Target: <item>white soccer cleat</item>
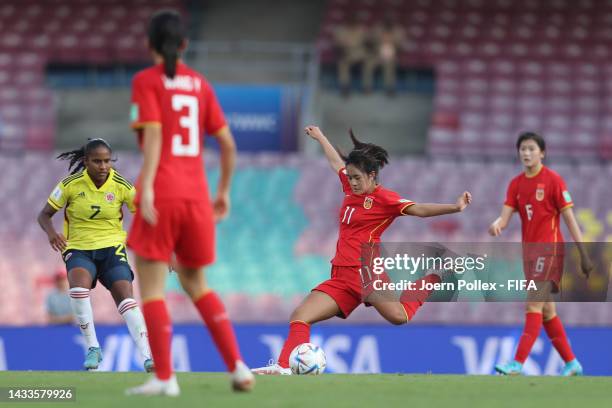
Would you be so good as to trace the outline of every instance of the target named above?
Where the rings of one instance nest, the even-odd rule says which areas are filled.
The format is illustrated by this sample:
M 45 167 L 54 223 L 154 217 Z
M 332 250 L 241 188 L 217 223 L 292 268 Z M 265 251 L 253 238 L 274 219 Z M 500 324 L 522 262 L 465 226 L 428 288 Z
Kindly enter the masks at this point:
M 256 374 L 261 375 L 292 375 L 291 369 L 282 367 L 277 363 L 270 361 L 268 366 L 252 369 L 251 371 Z
M 235 369 L 231 375 L 232 379 L 232 387 L 234 391 L 241 392 L 247 392 L 252 390 L 255 384 L 255 378 L 253 374 L 249 368 L 241 361 L 237 361 Z
M 136 387 L 130 388 L 125 391 L 126 395 L 136 395 L 153 396 L 158 395 L 176 397 L 180 395 L 180 389 L 175 375 L 173 375 L 167 380 L 160 380 L 154 376 L 142 385 Z

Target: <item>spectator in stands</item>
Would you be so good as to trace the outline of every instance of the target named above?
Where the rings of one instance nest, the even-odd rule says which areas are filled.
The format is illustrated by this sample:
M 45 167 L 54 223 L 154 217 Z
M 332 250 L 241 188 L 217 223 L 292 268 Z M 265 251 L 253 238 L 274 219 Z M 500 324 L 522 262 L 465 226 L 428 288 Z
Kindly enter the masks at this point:
M 394 95 L 396 91 L 396 75 L 399 49 L 406 39 L 404 30 L 397 23 L 393 15 L 387 12 L 380 24 L 376 25 L 372 31 L 371 36 L 371 40 L 374 50 L 374 54 L 373 58 L 369 58 L 364 68 L 364 84 L 366 76 L 371 84 L 375 68 L 382 67 L 384 88 L 389 95 Z
M 45 304 L 49 324 L 70 324 L 74 323 L 74 319 L 71 307 L 68 282 L 66 272 L 63 270 L 58 270 L 54 276 L 54 288 L 47 296 Z
M 348 96 L 350 89 L 352 67 L 358 65 L 362 67 L 362 84 L 364 91 L 369 92 L 372 88 L 372 69 L 365 69 L 374 65 L 373 56 L 367 47 L 368 37 L 368 31 L 357 19 L 355 15 L 351 15 L 348 20 L 346 25 L 342 25 L 337 28 L 334 34 L 338 57 L 337 65 L 339 82 L 343 95 Z

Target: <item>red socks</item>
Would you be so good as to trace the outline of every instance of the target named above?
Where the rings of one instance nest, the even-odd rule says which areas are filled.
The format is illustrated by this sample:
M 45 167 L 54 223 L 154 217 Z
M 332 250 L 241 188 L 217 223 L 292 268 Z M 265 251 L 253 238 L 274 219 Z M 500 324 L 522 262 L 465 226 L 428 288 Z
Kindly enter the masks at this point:
M 515 360 L 522 364 L 525 362 L 531 350 L 533 345 L 538 337 L 542 326 L 542 313 L 530 313 L 526 313 L 526 317 L 523 334 L 520 339 L 515 356 Z
M 310 325 L 302 321 L 290 321 L 289 333 L 281 351 L 278 361 L 279 365 L 284 368 L 289 368 L 289 357 L 294 348 L 299 345 L 310 341 Z
M 542 314 L 538 313 L 527 313 L 524 331 L 519 342 L 515 357 L 515 360 L 522 363 L 526 360 L 534 343 L 538 337 L 543 323 L 546 332 L 551 342 L 562 358 L 566 363 L 575 359 L 575 356 L 570 346 L 563 326 L 559 317 L 557 316 L 549 320 L 542 323 Z
M 234 371 L 237 360 L 242 360 L 233 328 L 222 302 L 215 292 L 209 291 L 200 297 L 194 304 L 205 323 L 217 348 L 221 355 L 230 373 Z
M 145 319 L 152 356 L 155 366 L 155 373 L 158 379 L 163 380 L 168 380 L 172 374 L 171 353 L 171 345 L 172 329 L 170 317 L 164 299 L 152 300 L 144 302 L 142 310 Z
M 559 317 L 555 315 L 555 317 L 543 323 L 546 332 L 551 342 L 562 358 L 566 363 L 575 359 L 575 356 L 570 346 L 562 323 Z
M 171 353 L 171 344 L 172 330 L 170 317 L 164 299 L 145 301 L 142 310 L 146 323 L 152 355 L 155 365 L 155 372 L 158 379 L 163 380 L 169 379 L 172 374 Z M 227 367 L 230 372 L 234 371 L 236 361 L 241 359 L 233 329 L 220 298 L 213 292 L 208 292 L 194 303 L 205 322 L 217 347 L 220 352 Z
M 406 313 L 408 321 L 410 321 L 432 292 L 431 290 L 407 290 L 402 292 L 400 299 Z M 440 283 L 441 279 L 439 276 L 432 274 L 415 281 L 415 287 L 420 288 L 422 280 L 429 283 Z

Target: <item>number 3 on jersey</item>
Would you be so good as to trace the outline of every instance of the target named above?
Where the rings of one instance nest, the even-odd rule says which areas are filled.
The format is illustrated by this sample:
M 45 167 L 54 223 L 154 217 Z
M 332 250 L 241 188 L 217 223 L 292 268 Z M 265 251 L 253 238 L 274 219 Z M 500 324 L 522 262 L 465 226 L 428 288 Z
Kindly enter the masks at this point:
M 180 117 L 179 122 L 180 127 L 188 129 L 188 139 L 187 144 L 183 144 L 183 136 L 179 134 L 174 134 L 172 141 L 172 154 L 175 156 L 185 156 L 194 157 L 199 155 L 200 147 L 200 136 L 198 120 L 199 116 L 198 107 L 198 99 L 194 96 L 188 95 L 176 94 L 172 96 L 172 107 L 175 112 L 180 112 L 187 107 L 187 114 Z

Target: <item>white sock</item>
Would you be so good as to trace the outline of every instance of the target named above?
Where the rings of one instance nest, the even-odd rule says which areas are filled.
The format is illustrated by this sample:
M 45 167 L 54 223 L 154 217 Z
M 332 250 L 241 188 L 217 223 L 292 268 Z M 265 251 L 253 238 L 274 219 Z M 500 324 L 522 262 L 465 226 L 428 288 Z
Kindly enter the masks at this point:
M 118 310 L 126 322 L 128 329 L 135 343 L 139 349 L 144 359 L 151 359 L 151 353 L 148 338 L 147 328 L 142 314 L 136 301 L 131 298 L 125 298 L 118 306 Z
M 89 289 L 78 287 L 70 288 L 70 301 L 73 313 L 76 317 L 86 344 L 88 348 L 93 347 L 100 347 L 97 338 L 93 318 L 93 313 L 90 300 Z

